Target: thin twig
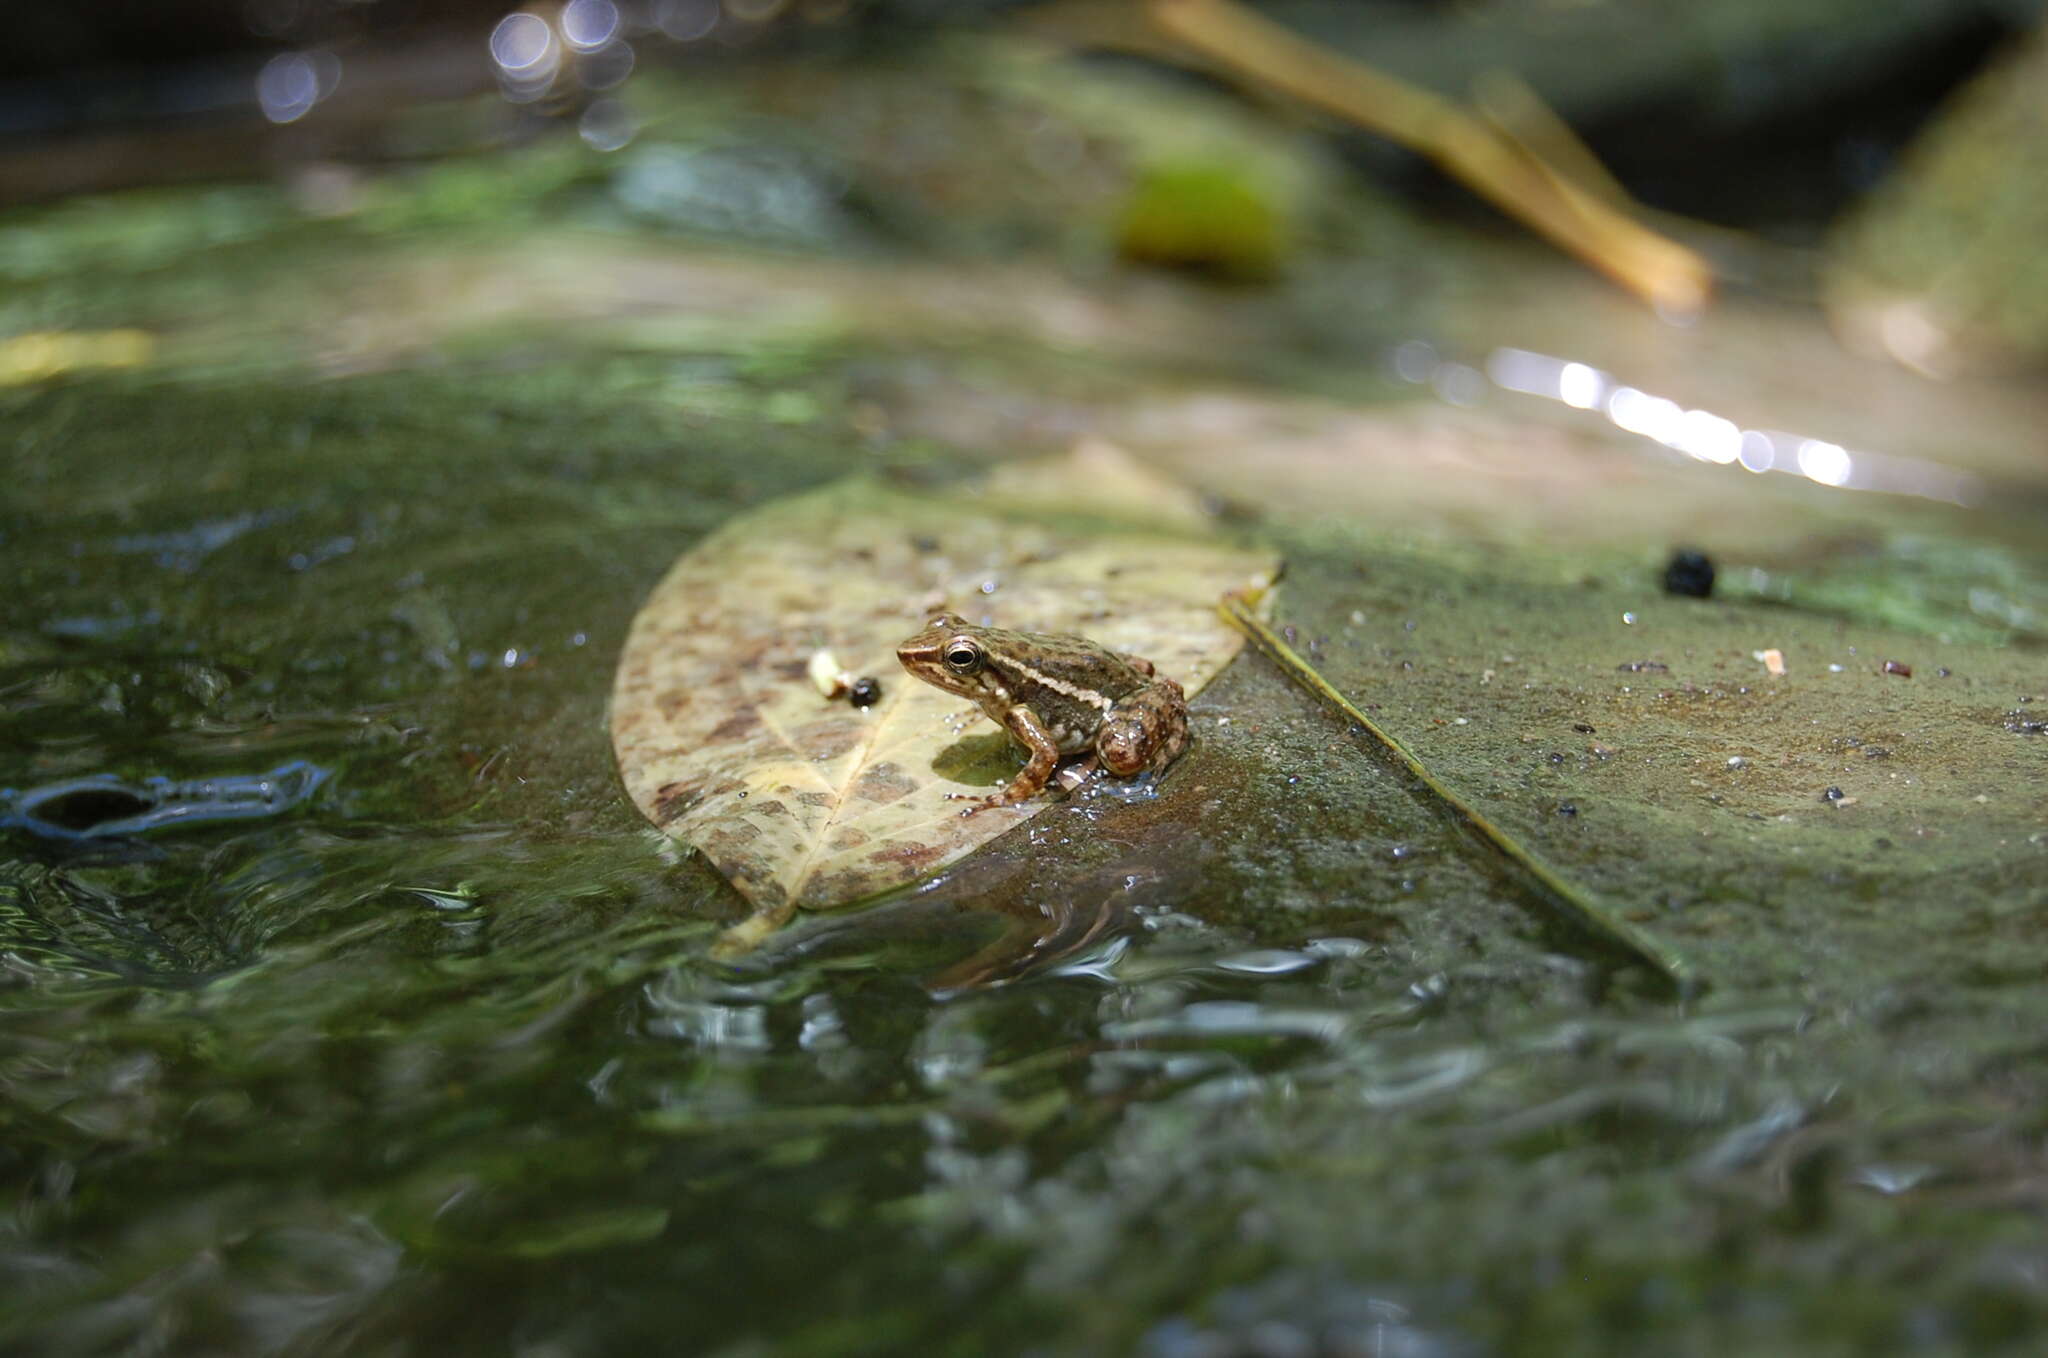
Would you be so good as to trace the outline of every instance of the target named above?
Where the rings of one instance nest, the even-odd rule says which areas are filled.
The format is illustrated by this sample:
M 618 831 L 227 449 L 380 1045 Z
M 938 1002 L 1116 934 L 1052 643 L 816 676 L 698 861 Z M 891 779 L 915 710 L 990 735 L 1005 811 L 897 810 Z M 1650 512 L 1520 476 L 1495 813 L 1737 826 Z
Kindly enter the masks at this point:
M 1588 187 L 1545 162 L 1529 148 L 1453 102 L 1325 50 L 1231 0 L 1141 0 L 1154 28 L 1196 53 L 1221 72 L 1259 89 L 1273 90 L 1375 132 L 1428 157 L 1487 199 L 1670 315 L 1697 314 L 1712 292 L 1712 268 L 1701 255 L 1633 220 L 1599 188 Z

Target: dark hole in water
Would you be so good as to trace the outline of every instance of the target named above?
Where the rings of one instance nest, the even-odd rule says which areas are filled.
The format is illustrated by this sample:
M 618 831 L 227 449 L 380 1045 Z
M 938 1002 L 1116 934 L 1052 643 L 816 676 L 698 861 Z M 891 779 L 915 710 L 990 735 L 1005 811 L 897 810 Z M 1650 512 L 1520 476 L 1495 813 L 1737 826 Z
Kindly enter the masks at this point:
M 122 788 L 89 788 L 76 791 L 40 804 L 35 813 L 38 820 L 62 829 L 81 832 L 106 822 L 142 814 L 154 806 L 153 802 Z

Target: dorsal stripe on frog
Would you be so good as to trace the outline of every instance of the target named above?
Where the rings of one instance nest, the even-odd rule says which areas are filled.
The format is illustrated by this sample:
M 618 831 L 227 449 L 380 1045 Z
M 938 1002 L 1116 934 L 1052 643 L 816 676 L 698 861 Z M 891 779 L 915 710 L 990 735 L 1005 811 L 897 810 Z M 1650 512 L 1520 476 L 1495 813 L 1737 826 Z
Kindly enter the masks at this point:
M 1012 657 L 1005 660 L 1005 666 L 1032 681 L 1073 700 L 1088 703 L 1107 713 L 1115 701 L 1098 692 L 1056 677 Z

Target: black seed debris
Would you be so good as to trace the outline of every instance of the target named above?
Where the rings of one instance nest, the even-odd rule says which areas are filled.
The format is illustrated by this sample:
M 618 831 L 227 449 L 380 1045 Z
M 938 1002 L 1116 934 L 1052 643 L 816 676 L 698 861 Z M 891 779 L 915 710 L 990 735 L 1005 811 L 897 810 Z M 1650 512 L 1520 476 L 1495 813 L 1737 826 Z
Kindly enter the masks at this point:
M 1696 550 L 1680 548 L 1674 551 L 1666 563 L 1662 579 L 1665 592 L 1672 595 L 1705 599 L 1711 595 L 1716 577 L 1716 568 L 1708 556 Z

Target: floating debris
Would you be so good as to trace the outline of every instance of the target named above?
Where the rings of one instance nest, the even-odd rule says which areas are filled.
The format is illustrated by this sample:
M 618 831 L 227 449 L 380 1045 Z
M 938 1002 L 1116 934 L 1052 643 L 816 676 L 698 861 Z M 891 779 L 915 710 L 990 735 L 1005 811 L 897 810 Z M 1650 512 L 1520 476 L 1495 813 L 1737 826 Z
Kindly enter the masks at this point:
M 1788 672 L 1783 652 L 1775 647 L 1753 652 L 1753 658 L 1763 664 L 1770 675 L 1774 677 L 1784 677 Z
M 1911 678 L 1913 673 L 1911 665 L 1903 662 L 1887 659 L 1881 665 L 1879 672 L 1904 678 Z

